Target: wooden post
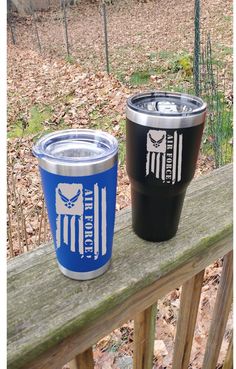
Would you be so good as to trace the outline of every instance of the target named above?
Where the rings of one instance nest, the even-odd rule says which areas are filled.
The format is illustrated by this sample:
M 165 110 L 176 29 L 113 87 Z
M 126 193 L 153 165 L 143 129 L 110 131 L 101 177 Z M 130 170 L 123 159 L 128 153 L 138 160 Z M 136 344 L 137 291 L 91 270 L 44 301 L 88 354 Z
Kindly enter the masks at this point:
M 21 238 L 21 234 L 20 229 L 21 229 L 20 224 L 20 218 L 19 207 L 17 195 L 16 190 L 16 186 L 15 177 L 12 171 L 12 195 L 15 206 L 16 211 L 17 227 L 18 242 L 20 253 L 23 253 L 23 247 Z
M 103 0 L 102 7 L 103 12 L 104 28 L 105 45 L 106 64 L 106 68 L 108 75 L 110 71 L 109 66 L 109 62 L 108 47 L 108 43 L 107 26 L 107 22 L 106 9 L 106 5 L 104 1 Z
M 218 290 L 214 308 L 210 330 L 209 334 L 202 368 L 205 369 L 215 369 L 217 362 L 225 330 L 226 325 L 232 302 L 233 284 L 233 262 L 233 253 L 232 251 L 224 257 L 223 268 L 220 283 Z
M 8 223 L 7 233 L 9 248 L 10 253 L 10 257 L 13 257 L 14 255 L 13 243 L 12 240 L 13 240 L 12 235 L 12 224 L 11 222 L 12 216 L 9 204 L 9 200 L 7 196 L 7 209 L 8 217 L 8 221 L 9 225 Z
M 21 231 L 22 237 L 22 239 L 25 239 L 25 245 L 23 245 L 23 251 L 25 251 L 24 248 L 26 248 L 26 251 L 29 251 L 28 242 L 27 232 L 26 229 L 25 216 L 23 210 L 22 202 L 21 201 L 21 196 L 19 192 L 20 213 L 21 215 L 21 225 L 22 233 Z
M 153 353 L 154 347 L 155 329 L 156 323 L 157 305 L 156 303 L 142 312 L 137 314 L 134 320 L 134 352 L 133 365 L 133 369 L 152 369 L 153 365 Z
M 92 347 L 91 347 L 79 355 L 78 355 L 69 363 L 70 369 L 94 369 L 94 364 Z
M 228 350 L 226 356 L 223 367 L 223 369 L 233 369 L 233 334 L 232 334 L 229 344 Z
M 204 277 L 204 270 L 203 270 L 185 283 L 182 287 L 181 300 L 180 308 L 176 333 L 175 342 L 173 362 L 172 369 L 187 369 L 189 364 L 193 338 L 196 321 L 201 293 L 202 285 Z

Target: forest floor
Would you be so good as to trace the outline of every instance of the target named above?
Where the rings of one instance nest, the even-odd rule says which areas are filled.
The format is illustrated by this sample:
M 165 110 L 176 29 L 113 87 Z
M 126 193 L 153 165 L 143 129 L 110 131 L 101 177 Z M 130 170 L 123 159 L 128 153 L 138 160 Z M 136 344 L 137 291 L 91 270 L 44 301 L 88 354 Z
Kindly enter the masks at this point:
M 37 12 L 36 21 L 42 53 L 39 52 L 34 23 L 31 16 L 23 17 L 15 13 L 11 20 L 16 43 L 13 46 L 10 29 L 8 35 L 8 238 L 8 258 L 37 247 L 40 243 L 50 241 L 50 233 L 48 225 L 36 160 L 32 155 L 32 144 L 44 133 L 65 128 L 97 128 L 105 130 L 116 136 L 119 142 L 119 167 L 116 211 L 130 205 L 130 186 L 125 167 L 125 106 L 127 97 L 136 92 L 151 89 L 181 91 L 193 93 L 193 80 L 191 68 L 183 68 L 180 61 L 184 59 L 191 66 L 192 61 L 194 30 L 194 16 L 193 1 L 173 0 L 162 2 L 151 1 L 146 3 L 140 3 L 130 0 L 116 3 L 107 7 L 109 44 L 110 74 L 105 72 L 104 44 L 101 11 L 98 5 L 80 2 L 77 6 L 70 7 L 67 12 L 70 56 L 66 56 L 62 12 L 54 5 L 48 12 Z M 226 97 L 232 95 L 232 2 L 228 0 L 224 1 L 224 10 L 220 0 L 207 0 L 202 3 L 201 15 L 202 41 L 206 40 L 206 34 L 210 32 L 214 58 L 219 70 L 218 78 L 224 85 Z M 158 306 L 154 369 L 171 368 L 171 361 L 181 289 L 177 289 L 158 302 Z M 191 358 L 191 369 L 201 369 L 201 364 L 222 265 L 222 261 L 218 260 L 206 270 Z M 97 344 L 94 351 L 96 368 L 122 368 L 129 367 L 132 354 L 133 322 L 131 321 L 116 330 Z M 214 169 L 213 156 L 200 151 L 195 177 Z M 219 369 L 223 360 L 232 326 L 232 314 L 230 316 L 219 360 Z

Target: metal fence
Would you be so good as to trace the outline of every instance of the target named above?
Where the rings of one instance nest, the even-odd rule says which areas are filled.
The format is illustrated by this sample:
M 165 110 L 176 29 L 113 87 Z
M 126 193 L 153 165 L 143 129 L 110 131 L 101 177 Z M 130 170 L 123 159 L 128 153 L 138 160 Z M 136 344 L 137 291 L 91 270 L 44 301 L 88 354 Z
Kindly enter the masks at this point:
M 107 1 L 90 1 L 47 0 L 48 4 L 47 8 L 43 10 L 34 10 L 33 0 L 30 0 L 28 13 L 20 15 L 13 6 L 8 7 L 9 42 L 21 47 L 25 45 L 29 48 L 47 56 L 61 57 L 65 58 L 70 62 L 77 61 L 85 66 L 94 70 L 117 70 L 121 69 L 128 70 L 131 65 L 143 65 L 143 61 L 149 53 L 150 65 L 154 65 L 153 55 L 165 47 L 162 41 L 166 38 L 168 43 L 172 29 L 171 25 L 172 19 L 168 18 L 168 10 L 175 5 L 168 5 L 154 1 L 147 2 L 145 5 L 137 0 L 125 0 Z M 195 83 L 197 87 L 199 70 L 198 63 L 199 59 L 200 31 L 199 23 L 200 0 L 192 1 L 188 7 L 195 16 L 194 24 L 190 19 L 187 24 L 192 28 L 192 32 L 186 32 L 189 28 L 184 26 L 189 17 L 189 11 L 184 16 L 184 1 L 181 0 L 176 12 L 176 18 L 187 19 L 183 22 L 183 30 L 178 29 L 175 33 L 170 51 L 177 52 L 181 49 L 181 38 L 186 40 L 182 47 L 186 49 L 195 49 L 194 58 L 194 69 Z M 158 26 L 158 20 L 161 17 L 166 19 L 163 32 Z M 117 54 L 122 61 L 117 63 Z M 173 23 L 173 28 L 177 27 L 177 23 Z M 133 26 L 134 16 L 137 21 Z M 139 21 L 140 27 L 139 31 L 137 25 Z

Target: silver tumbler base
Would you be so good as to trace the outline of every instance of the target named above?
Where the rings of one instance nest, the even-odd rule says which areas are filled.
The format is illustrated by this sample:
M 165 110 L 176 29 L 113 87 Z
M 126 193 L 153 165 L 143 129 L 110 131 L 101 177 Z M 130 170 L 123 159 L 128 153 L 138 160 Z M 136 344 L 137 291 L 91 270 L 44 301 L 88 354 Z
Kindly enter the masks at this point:
M 87 272 L 77 272 L 71 271 L 67 269 L 58 263 L 59 268 L 62 273 L 67 277 L 77 280 L 88 280 L 96 278 L 106 272 L 110 266 L 111 260 L 109 260 L 105 265 L 100 268 L 93 271 Z

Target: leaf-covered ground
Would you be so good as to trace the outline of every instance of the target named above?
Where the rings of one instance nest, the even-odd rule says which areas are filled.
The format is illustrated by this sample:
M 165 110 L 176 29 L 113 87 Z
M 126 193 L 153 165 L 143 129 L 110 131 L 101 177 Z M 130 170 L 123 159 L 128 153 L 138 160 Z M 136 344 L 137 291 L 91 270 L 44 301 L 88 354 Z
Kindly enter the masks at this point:
M 14 47 L 9 31 L 8 38 L 8 233 L 8 256 L 12 257 L 33 248 L 49 239 L 50 235 L 38 172 L 37 161 L 32 155 L 32 146 L 36 139 L 44 133 L 65 128 L 97 128 L 109 131 L 119 139 L 119 170 L 117 200 L 117 211 L 130 204 L 130 187 L 125 168 L 125 106 L 127 97 L 138 91 L 150 89 L 192 91 L 192 60 L 194 29 L 193 1 L 176 0 L 141 3 L 132 0 L 120 2 L 107 8 L 109 37 L 110 75 L 105 72 L 105 65 L 102 20 L 99 5 L 80 2 L 77 6 L 69 8 L 67 14 L 71 56 L 67 58 L 64 43 L 62 12 L 54 5 L 49 12 L 36 12 L 37 24 L 42 50 L 42 54 L 38 52 L 34 26 L 31 16 L 24 17 L 14 14 L 12 21 L 16 42 Z M 232 2 L 225 0 L 223 8 L 221 0 L 207 0 L 202 3 L 201 16 L 202 36 L 210 30 L 216 65 L 220 66 L 219 80 L 225 81 L 227 94 L 231 94 L 232 88 Z M 157 326 L 155 348 L 155 369 L 170 368 L 179 302 L 180 290 L 175 290 L 158 303 Z M 194 340 L 192 356 L 192 369 L 200 369 L 221 267 L 221 260 L 207 269 L 200 306 L 199 316 Z M 122 360 L 118 358 L 125 355 L 124 362 L 128 365 L 132 351 L 133 330 L 131 321 L 120 329 L 116 330 L 99 342 L 95 349 L 96 368 L 122 368 Z M 199 157 L 196 176 L 203 174 L 214 168 L 212 157 L 206 157 L 201 153 Z M 232 322 L 230 317 L 220 359 L 222 363 Z M 190 63 L 190 68 L 184 66 Z

